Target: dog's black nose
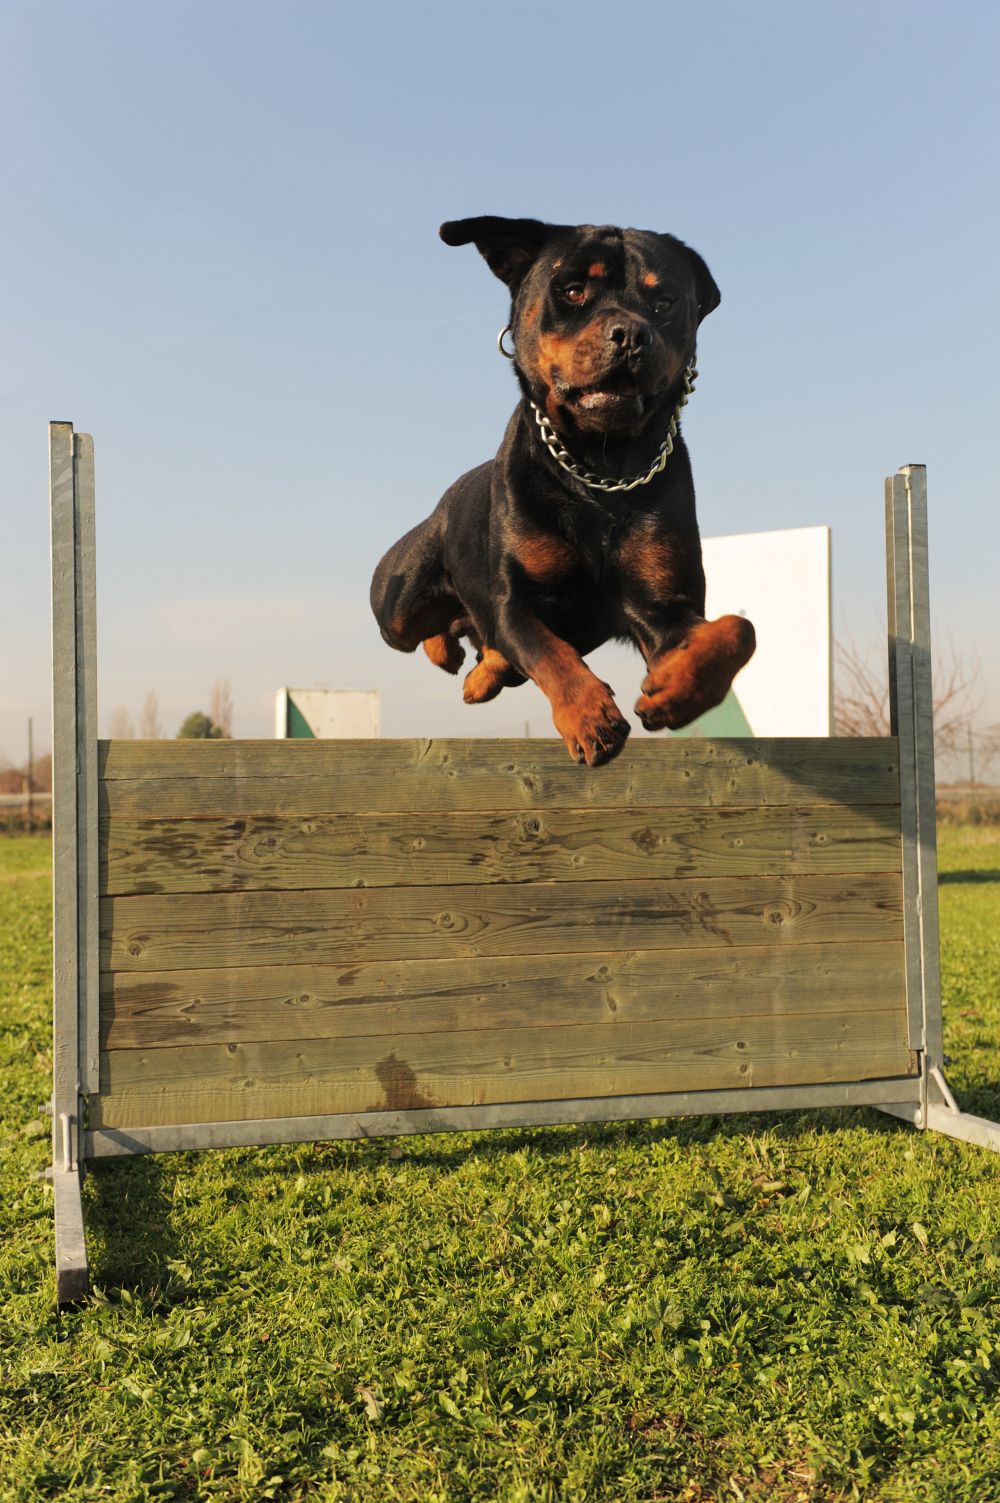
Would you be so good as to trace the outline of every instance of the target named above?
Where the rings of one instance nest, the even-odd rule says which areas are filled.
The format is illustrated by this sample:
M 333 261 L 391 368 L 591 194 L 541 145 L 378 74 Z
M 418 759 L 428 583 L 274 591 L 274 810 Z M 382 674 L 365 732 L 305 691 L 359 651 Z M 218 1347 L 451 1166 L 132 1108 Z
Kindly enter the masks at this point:
M 652 332 L 645 320 L 618 315 L 611 323 L 608 329 L 608 337 L 613 344 L 629 353 L 639 351 L 651 342 Z

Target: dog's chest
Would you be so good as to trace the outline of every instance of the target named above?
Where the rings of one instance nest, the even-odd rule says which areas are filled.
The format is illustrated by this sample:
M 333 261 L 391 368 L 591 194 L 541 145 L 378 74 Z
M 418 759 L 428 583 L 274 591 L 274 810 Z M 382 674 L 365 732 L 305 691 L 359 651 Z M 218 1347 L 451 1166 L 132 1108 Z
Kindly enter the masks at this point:
M 627 597 L 633 585 L 644 595 L 671 594 L 676 586 L 678 560 L 670 536 L 653 518 L 597 514 L 571 535 L 545 531 L 533 532 L 518 540 L 515 551 L 518 562 L 532 584 L 545 592 L 566 596 L 600 589 L 611 595 Z
M 668 603 L 676 594 L 680 583 L 678 569 L 681 562 L 667 532 L 654 519 L 599 515 L 573 536 L 539 532 L 520 542 L 516 551 L 519 563 L 529 580 L 539 614 L 551 627 L 579 646 L 585 640 L 591 646 L 623 631 L 634 609 Z

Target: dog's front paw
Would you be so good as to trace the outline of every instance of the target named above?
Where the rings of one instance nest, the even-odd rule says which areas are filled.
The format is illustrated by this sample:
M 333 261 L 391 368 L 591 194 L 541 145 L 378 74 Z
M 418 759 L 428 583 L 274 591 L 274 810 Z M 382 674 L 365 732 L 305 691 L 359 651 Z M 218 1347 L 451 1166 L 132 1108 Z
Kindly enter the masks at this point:
M 642 691 L 634 709 L 644 727 L 651 731 L 666 728 L 678 731 L 723 701 L 735 675 L 749 660 L 755 649 L 755 634 L 752 624 L 744 618 L 730 615 L 696 625 L 682 644 L 653 662 L 641 686 Z
M 613 759 L 622 750 L 631 728 L 615 703 L 609 686 L 595 679 L 592 685 L 582 687 L 575 696 L 554 711 L 554 722 L 574 760 L 592 766 L 600 765 Z
M 495 649 L 487 647 L 483 651 L 479 662 L 465 677 L 463 688 L 463 700 L 468 704 L 488 702 L 497 696 L 506 685 L 517 681 L 518 675 L 504 657 Z
M 431 662 L 450 674 L 456 674 L 465 659 L 465 652 L 458 638 L 448 632 L 424 639 L 422 644 L 425 652 Z

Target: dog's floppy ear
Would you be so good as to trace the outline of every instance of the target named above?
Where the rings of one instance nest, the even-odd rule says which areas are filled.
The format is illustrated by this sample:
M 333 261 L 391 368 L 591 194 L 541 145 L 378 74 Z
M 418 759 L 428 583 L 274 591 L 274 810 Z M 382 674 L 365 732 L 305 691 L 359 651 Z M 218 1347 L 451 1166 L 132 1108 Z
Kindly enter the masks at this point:
M 443 223 L 440 229 L 440 237 L 447 245 L 456 246 L 474 243 L 494 274 L 514 292 L 526 272 L 548 240 L 568 232 L 571 227 L 548 224 L 534 219 L 512 219 L 496 216 L 481 216 Z
M 699 322 L 716 308 L 721 303 L 721 293 L 703 258 L 688 247 L 687 252 L 695 270 L 699 309 Z
M 700 255 L 688 246 L 683 246 L 685 252 L 694 272 L 697 292 L 699 311 L 699 322 L 716 308 L 721 303 L 721 293 L 704 260 Z
M 672 235 L 664 235 L 660 238 L 667 242 L 672 249 L 681 253 L 694 277 L 699 313 L 699 323 L 721 303 L 721 293 L 702 257 L 690 247 Z

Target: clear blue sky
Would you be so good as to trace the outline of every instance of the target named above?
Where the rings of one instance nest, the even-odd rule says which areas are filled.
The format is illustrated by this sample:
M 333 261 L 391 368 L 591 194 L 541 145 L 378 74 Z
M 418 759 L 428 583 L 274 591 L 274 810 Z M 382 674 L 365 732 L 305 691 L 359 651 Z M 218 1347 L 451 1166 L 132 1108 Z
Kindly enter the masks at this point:
M 1000 319 L 998 11 L 992 4 L 797 0 L 695 4 L 534 0 L 344 4 L 8 0 L 0 12 L 0 129 L 4 214 L 0 251 L 0 752 L 20 761 L 29 713 L 44 744 L 49 730 L 46 421 L 69 418 L 97 443 L 101 718 L 157 689 L 167 730 L 207 700 L 215 676 L 232 678 L 238 735 L 271 734 L 273 689 L 284 682 L 382 688 L 386 734 L 474 733 L 544 715 L 528 689 L 467 711 L 456 681 L 383 647 L 367 609 L 367 580 L 383 548 L 428 511 L 452 477 L 494 452 L 515 396 L 512 375 L 492 345 L 505 313 L 505 293 L 471 249 L 449 250 L 436 239 L 440 220 L 487 211 L 674 231 L 704 254 L 724 294 L 700 341 L 701 382 L 686 420 L 705 534 L 824 523 L 833 526 L 837 629 L 880 644 L 884 609 L 881 479 L 904 461 L 929 465 L 936 632 L 983 665 L 986 719 L 1000 720 L 1000 639 L 995 608 L 1000 532 L 995 461 Z

